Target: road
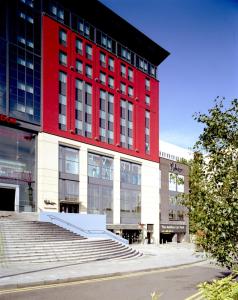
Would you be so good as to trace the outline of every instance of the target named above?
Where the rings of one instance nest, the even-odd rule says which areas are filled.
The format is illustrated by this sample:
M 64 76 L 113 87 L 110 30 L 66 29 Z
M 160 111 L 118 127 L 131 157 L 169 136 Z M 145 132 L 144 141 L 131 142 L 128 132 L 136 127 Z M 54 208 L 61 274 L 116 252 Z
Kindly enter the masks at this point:
M 46 300 L 50 299 L 65 300 L 132 300 L 151 300 L 150 294 L 154 291 L 159 291 L 161 295 L 160 300 L 183 300 L 196 293 L 197 293 L 197 284 L 204 281 L 208 281 L 224 275 L 222 270 L 207 263 L 201 263 L 187 266 L 183 266 L 147 272 L 143 272 L 97 279 L 86 280 L 78 282 L 64 283 L 60 284 L 25 288 L 8 290 L 0 290 L 0 300 Z M 193 297 L 194 300 L 199 298 Z

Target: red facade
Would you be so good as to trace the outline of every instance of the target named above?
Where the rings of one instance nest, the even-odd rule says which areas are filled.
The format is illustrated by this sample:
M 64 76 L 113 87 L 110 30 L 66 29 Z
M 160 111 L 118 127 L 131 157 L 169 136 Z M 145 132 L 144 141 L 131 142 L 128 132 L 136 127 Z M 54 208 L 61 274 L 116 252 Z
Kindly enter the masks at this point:
M 43 16 L 43 112 L 43 132 L 89 144 L 115 151 L 149 160 L 159 162 L 158 152 L 159 153 L 158 145 L 159 135 L 158 121 L 159 119 L 159 108 L 158 104 L 159 82 L 154 78 L 149 76 L 123 60 L 117 57 L 110 52 L 88 40 L 57 22 L 46 16 Z M 74 83 L 76 78 L 80 79 L 92 85 L 92 137 L 90 138 L 76 134 L 75 129 L 75 90 Z M 99 141 L 99 97 L 100 89 L 107 91 L 114 95 L 114 140 L 113 144 Z M 120 99 L 126 100 L 133 104 L 134 109 L 133 114 L 133 149 L 124 148 L 120 146 Z M 67 74 L 67 123 L 66 130 L 59 129 L 58 121 L 59 117 L 59 70 Z M 150 153 L 147 154 L 145 150 L 145 114 L 146 110 L 150 112 Z M 126 65 L 126 71 L 128 74 L 128 68 L 133 69 L 133 81 L 128 80 L 128 75 L 125 79 L 121 74 L 120 64 Z M 59 29 L 64 29 L 67 33 L 67 46 L 65 47 L 59 43 Z M 83 41 L 83 48 L 84 53 L 81 55 L 76 53 L 75 46 L 77 36 Z M 64 66 L 59 63 L 59 52 L 62 51 L 67 54 L 67 66 Z M 92 60 L 87 59 L 85 53 L 85 44 L 91 45 L 93 50 L 92 56 Z M 83 63 L 83 73 L 79 74 L 75 70 L 76 59 L 80 59 Z M 106 67 L 100 65 L 100 52 L 106 53 Z M 85 65 L 92 66 L 92 78 L 85 76 Z M 108 69 L 108 61 L 109 57 L 114 58 L 114 71 Z M 103 84 L 98 80 L 100 76 L 100 71 L 106 74 L 106 85 Z M 108 85 L 108 76 L 114 77 L 114 87 L 112 90 Z M 122 95 L 120 88 L 120 82 L 126 83 L 126 94 Z M 150 90 L 146 92 L 145 81 L 147 77 L 150 81 Z M 134 94 L 133 97 L 128 96 L 128 86 L 133 87 Z M 145 100 L 145 95 L 150 96 L 150 105 L 146 105 Z

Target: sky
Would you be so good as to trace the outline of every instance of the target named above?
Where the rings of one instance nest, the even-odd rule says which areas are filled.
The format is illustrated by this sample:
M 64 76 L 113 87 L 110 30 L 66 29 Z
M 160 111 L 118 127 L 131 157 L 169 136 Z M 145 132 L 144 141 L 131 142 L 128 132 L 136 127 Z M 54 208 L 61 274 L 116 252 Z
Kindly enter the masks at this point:
M 208 109 L 214 106 L 214 99 L 218 96 L 226 98 L 227 106 L 232 99 L 238 98 L 238 0 L 99 0 L 104 4 L 171 53 L 158 67 L 158 78 L 160 82 L 160 139 L 185 148 L 192 148 L 204 128 L 200 125 L 193 118 L 194 113 L 198 112 L 207 113 Z

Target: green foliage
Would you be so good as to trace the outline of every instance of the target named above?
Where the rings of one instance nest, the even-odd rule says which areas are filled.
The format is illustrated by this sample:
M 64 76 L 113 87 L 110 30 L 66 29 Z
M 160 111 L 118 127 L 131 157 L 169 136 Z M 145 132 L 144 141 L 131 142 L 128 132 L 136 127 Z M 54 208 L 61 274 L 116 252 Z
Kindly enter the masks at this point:
M 205 299 L 212 300 L 238 300 L 238 282 L 234 280 L 232 276 L 228 276 L 228 277 L 218 280 L 214 280 L 211 284 L 206 282 L 201 284 L 199 287 Z
M 151 292 L 151 300 L 159 300 L 160 296 L 161 295 L 157 292 L 153 292 L 152 294 Z
M 195 152 L 194 159 L 190 163 L 190 193 L 185 199 L 184 204 L 188 207 L 190 220 L 190 226 L 191 232 L 196 234 L 196 242 L 200 246 L 223 266 L 232 268 L 237 265 L 238 257 L 238 236 L 237 232 L 238 224 L 238 99 L 233 100 L 228 108 L 224 108 L 224 100 L 219 102 L 217 98 L 214 107 L 209 110 L 207 115 L 199 113 L 195 115 L 195 120 L 204 125 L 204 129 L 197 142 L 194 148 Z

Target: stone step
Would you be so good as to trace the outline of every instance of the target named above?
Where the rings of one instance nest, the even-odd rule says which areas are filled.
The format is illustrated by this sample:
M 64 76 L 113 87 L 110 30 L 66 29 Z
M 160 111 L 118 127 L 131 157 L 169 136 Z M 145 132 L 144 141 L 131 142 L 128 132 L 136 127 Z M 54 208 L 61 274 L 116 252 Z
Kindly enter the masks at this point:
M 40 262 L 38 261 L 45 260 L 51 261 L 64 260 L 69 260 L 95 258 L 105 257 L 116 256 L 123 256 L 128 254 L 128 249 L 122 248 L 124 249 L 111 250 L 101 252 L 87 253 L 81 254 L 83 253 L 73 253 L 69 255 L 68 253 L 62 253 L 59 255 L 55 255 L 54 253 L 47 255 L 39 255 L 35 254 L 31 256 L 29 255 L 17 255 L 10 257 L 9 256 L 5 257 L 8 262 L 11 261 L 11 262 L 22 261 L 30 261 L 34 260 Z M 133 251 L 135 250 L 130 250 Z

